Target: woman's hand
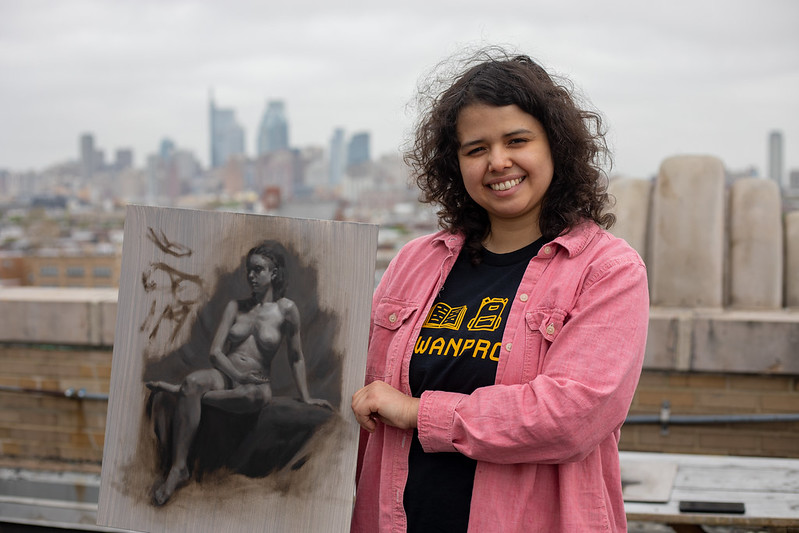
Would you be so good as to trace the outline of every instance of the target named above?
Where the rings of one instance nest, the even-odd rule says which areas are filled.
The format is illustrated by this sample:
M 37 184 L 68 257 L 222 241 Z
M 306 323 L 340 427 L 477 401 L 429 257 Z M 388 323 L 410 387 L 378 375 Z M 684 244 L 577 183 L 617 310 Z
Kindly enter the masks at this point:
M 371 433 L 375 431 L 378 420 L 388 425 L 402 429 L 411 429 L 417 427 L 417 419 L 419 404 L 419 399 L 402 393 L 386 383 L 381 381 L 374 381 L 356 392 L 353 396 L 352 403 L 352 409 L 357 421 L 362 428 Z
M 258 370 L 251 370 L 242 374 L 241 373 L 241 378 L 237 380 L 239 384 L 244 385 L 250 384 L 259 385 L 266 383 L 269 383 L 270 380 L 264 375 L 262 371 Z
M 323 399 L 313 398 L 308 399 L 303 401 L 307 404 L 326 408 L 331 410 L 335 410 L 332 405 L 329 401 Z

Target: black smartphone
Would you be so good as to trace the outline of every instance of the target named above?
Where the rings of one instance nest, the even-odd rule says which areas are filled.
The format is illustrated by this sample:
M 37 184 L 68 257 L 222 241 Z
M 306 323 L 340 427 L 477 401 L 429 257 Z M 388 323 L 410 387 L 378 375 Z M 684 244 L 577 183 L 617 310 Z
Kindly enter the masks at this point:
M 746 509 L 743 502 L 716 502 L 694 501 L 679 501 L 679 511 L 686 513 L 712 513 L 735 514 L 744 514 Z

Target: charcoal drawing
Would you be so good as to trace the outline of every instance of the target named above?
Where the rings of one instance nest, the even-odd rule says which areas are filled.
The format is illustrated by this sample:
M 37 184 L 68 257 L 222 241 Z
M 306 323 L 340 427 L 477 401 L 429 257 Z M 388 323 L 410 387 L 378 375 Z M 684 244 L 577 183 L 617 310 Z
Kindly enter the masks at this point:
M 223 468 L 250 476 L 264 476 L 280 468 L 300 468 L 308 458 L 301 454 L 307 441 L 320 426 L 331 418 L 341 396 L 334 378 L 341 371 L 335 364 L 339 359 L 322 340 L 335 330 L 335 316 L 320 310 L 315 304 L 316 275 L 313 267 L 306 266 L 283 244 L 270 239 L 253 247 L 243 256 L 240 267 L 218 280 L 216 293 L 200 313 L 189 342 L 168 356 L 145 368 L 144 383 L 150 391 L 148 413 L 158 448 L 160 477 L 154 482 L 151 498 L 152 505 L 163 506 L 196 472 L 198 480 L 206 472 Z M 203 285 L 196 277 L 164 266 L 156 266 L 170 274 L 173 288 L 186 281 Z M 311 377 L 324 377 L 321 386 L 309 383 L 305 344 L 313 348 Z M 282 357 L 288 364 L 290 379 L 273 371 L 273 362 Z M 315 342 L 304 342 L 303 308 L 307 313 Z M 187 253 L 188 247 L 170 241 L 161 233 L 156 243 Z M 209 317 L 214 326 L 212 335 L 206 321 Z M 182 328 L 182 321 L 176 320 L 173 327 Z M 186 304 L 176 300 L 178 311 Z
M 97 521 L 101 526 L 156 533 L 190 532 L 195 533 L 269 531 L 345 531 L 349 529 L 360 429 L 349 408 L 351 395 L 363 385 L 377 242 L 377 225 L 166 207 L 132 205 L 127 207 L 117 306 L 105 306 L 101 322 L 114 319 L 113 355 Z

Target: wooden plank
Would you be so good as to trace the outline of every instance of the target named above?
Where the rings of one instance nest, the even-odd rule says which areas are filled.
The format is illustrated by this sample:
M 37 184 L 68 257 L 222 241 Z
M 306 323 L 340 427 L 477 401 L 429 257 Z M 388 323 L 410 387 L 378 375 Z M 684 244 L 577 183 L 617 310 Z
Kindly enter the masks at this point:
M 713 490 L 719 487 L 740 487 L 750 490 L 768 492 L 792 492 L 799 493 L 799 468 L 783 467 L 776 466 L 772 467 L 740 464 L 729 462 L 720 462 L 719 464 L 703 466 L 691 465 L 686 465 L 682 467 L 676 485 L 681 488 L 699 490 Z
M 132 206 L 127 211 L 98 517 L 100 525 L 153 532 L 164 531 L 348 531 L 353 497 L 358 428 L 349 410 L 351 394 L 363 384 L 378 226 L 328 221 Z M 223 315 L 232 300 L 236 320 L 223 336 L 229 344 L 264 363 L 257 390 L 271 389 L 272 401 L 253 413 L 236 415 L 208 403 L 209 394 L 203 396 L 201 422 L 191 444 L 190 478 L 161 506 L 153 504 L 154 488 L 163 486 L 169 460 L 174 458 L 174 447 L 165 444 L 177 434 L 170 429 L 180 424 L 180 394 L 163 384 L 178 385 L 196 370 L 210 367 L 211 340 L 223 329 Z M 278 241 L 285 249 L 286 300 L 254 302 L 255 287 L 248 285 L 246 253 L 264 240 Z M 299 401 L 300 389 L 286 350 L 292 329 L 291 301 L 298 311 L 307 383 L 311 397 L 328 402 L 333 410 Z M 273 260 L 263 263 L 266 271 L 275 271 Z M 239 384 L 228 380 L 224 390 L 231 390 Z
M 764 527 L 799 527 L 799 460 L 791 459 L 627 452 L 621 452 L 622 464 L 648 462 L 655 464 L 677 463 L 678 470 L 668 502 L 658 503 L 624 501 L 628 520 L 647 521 L 675 524 L 691 524 Z M 680 501 L 742 502 L 747 510 L 744 515 L 700 513 L 680 513 L 678 506 Z

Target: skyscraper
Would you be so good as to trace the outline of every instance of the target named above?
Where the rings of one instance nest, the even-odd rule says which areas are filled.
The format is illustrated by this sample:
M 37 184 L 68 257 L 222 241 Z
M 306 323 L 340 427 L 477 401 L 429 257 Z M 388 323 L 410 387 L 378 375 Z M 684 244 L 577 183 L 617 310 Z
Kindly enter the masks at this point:
M 257 155 L 261 155 L 289 148 L 288 131 L 288 122 L 286 117 L 284 101 L 274 100 L 268 102 L 260 124 L 259 132 L 257 142 Z
M 362 132 L 353 135 L 349 143 L 347 153 L 347 166 L 350 167 L 355 166 L 370 161 L 370 134 L 367 132 Z
M 209 162 L 212 169 L 224 165 L 231 156 L 245 153 L 244 146 L 244 130 L 236 121 L 235 112 L 231 109 L 217 108 L 211 94 L 209 109 L 210 156 Z
M 116 150 L 116 155 L 114 165 L 115 170 L 122 170 L 133 167 L 133 150 L 125 148 L 121 148 Z
M 330 155 L 329 160 L 329 183 L 332 185 L 340 184 L 345 165 L 345 136 L 343 128 L 336 128 L 331 138 L 329 151 Z
M 768 150 L 769 154 L 769 163 L 768 174 L 769 178 L 775 180 L 780 188 L 783 188 L 783 140 L 781 131 L 775 131 L 770 132 L 769 139 L 769 146 Z
M 95 167 L 95 150 L 93 134 L 87 133 L 80 136 L 80 152 L 81 174 L 84 179 L 88 179 L 92 177 Z

